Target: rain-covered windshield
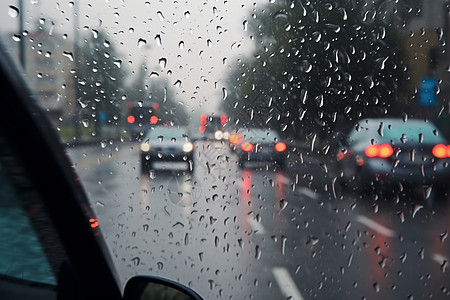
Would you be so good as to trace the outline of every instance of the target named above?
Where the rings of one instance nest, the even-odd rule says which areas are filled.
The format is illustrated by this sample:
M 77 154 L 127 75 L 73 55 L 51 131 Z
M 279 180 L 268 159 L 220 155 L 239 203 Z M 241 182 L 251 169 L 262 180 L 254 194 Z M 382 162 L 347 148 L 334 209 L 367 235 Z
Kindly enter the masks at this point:
M 5 0 L 0 9 L 0 33 L 60 137 L 88 195 L 123 285 L 134 275 L 152 275 L 168 278 L 189 286 L 207 299 L 442 299 L 450 296 L 449 245 L 450 120 L 449 95 L 450 86 L 449 7 L 448 0 L 420 1 L 368 0 L 146 1 L 105 1 Z M 165 145 L 162 141 L 180 140 L 181 128 L 188 134 L 180 145 Z M 261 144 L 262 137 L 272 144 Z

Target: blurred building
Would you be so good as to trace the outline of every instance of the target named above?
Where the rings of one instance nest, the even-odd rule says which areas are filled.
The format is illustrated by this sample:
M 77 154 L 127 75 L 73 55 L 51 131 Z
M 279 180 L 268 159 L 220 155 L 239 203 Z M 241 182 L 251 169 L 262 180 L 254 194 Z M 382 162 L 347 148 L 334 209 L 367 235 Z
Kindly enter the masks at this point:
M 39 24 L 35 31 L 27 32 L 21 37 L 15 33 L 10 33 L 3 37 L 4 40 L 19 64 L 20 51 L 24 51 L 24 57 L 25 65 L 23 66 L 31 88 L 35 93 L 38 98 L 43 109 L 48 112 L 49 116 L 56 126 L 71 125 L 77 103 L 75 89 L 75 81 L 72 73 L 75 65 L 73 60 L 73 42 L 68 40 L 62 35 L 55 33 L 53 29 Z M 21 48 L 21 39 L 25 39 Z

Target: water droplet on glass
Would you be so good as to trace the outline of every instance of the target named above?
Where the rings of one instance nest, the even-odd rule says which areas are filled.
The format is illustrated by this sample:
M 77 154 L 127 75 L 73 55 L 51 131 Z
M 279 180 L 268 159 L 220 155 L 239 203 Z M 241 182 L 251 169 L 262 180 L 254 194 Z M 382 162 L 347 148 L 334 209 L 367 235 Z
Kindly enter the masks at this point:
M 412 218 L 414 218 L 418 211 L 423 208 L 423 206 L 418 204 L 414 204 L 416 205 L 413 205 L 412 214 Z
M 163 21 L 165 17 L 164 16 L 162 12 L 160 11 L 158 11 L 157 14 L 159 17 L 161 21 Z
M 248 30 L 248 22 L 246 19 L 243 23 L 243 30 L 246 31 Z
M 140 258 L 138 257 L 134 257 L 132 260 L 135 266 L 138 266 L 140 263 Z
M 259 245 L 256 245 L 255 250 L 255 259 L 259 260 L 261 256 L 262 252 L 261 249 Z
M 167 59 L 165 58 L 160 58 L 159 60 L 159 64 L 162 69 L 164 69 L 166 67 L 167 63 Z
M 373 285 L 373 287 L 376 293 L 378 293 L 380 291 L 380 287 L 378 283 L 376 281 Z
M 15 18 L 19 15 L 19 9 L 17 7 L 10 5 L 8 11 L 9 16 Z
M 157 34 L 155 37 L 155 42 L 156 42 L 158 46 L 162 46 L 162 42 L 160 34 Z
M 189 11 L 186 11 L 184 14 L 185 18 L 188 19 L 189 19 L 191 15 Z
M 141 38 L 140 39 L 139 37 L 138 42 L 137 44 L 139 48 L 144 47 L 147 43 L 147 41 L 145 39 Z
M 100 143 L 100 144 L 102 148 L 106 148 L 107 144 L 107 141 L 106 140 L 102 140 Z
M 158 269 L 161 270 L 163 269 L 164 265 L 162 262 L 158 262 L 157 265 Z
M 64 51 L 63 54 L 63 56 L 67 57 L 67 59 L 68 57 L 70 61 L 74 61 L 73 54 L 73 53 L 68 51 Z
M 121 68 L 122 60 L 115 60 L 114 63 L 118 68 Z
M 83 118 L 82 123 L 85 128 L 89 127 L 90 123 L 89 119 L 84 119 Z

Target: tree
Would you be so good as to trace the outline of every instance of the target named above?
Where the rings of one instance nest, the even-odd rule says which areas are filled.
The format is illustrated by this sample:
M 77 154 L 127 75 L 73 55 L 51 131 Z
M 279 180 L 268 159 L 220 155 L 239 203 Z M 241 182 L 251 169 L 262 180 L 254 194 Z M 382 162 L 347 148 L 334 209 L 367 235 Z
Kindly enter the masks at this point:
M 340 1 L 280 1 L 269 3 L 257 11 L 250 19 L 248 27 L 257 49 L 253 57 L 244 60 L 237 66 L 228 82 L 229 97 L 223 104 L 223 108 L 229 115 L 240 119 L 241 123 L 273 127 L 301 137 L 306 133 L 313 132 L 325 134 L 337 130 L 363 116 L 383 115 L 391 102 L 395 100 L 407 76 L 402 58 L 401 39 L 398 31 L 392 24 L 387 13 L 380 10 L 377 5 L 367 5 L 365 1 L 358 0 Z
M 118 57 L 114 45 L 108 40 L 107 33 L 99 30 L 98 34 L 83 38 L 84 42 L 79 50 L 78 66 L 76 74 L 77 78 L 77 86 L 80 98 L 78 100 L 82 108 L 80 112 L 84 124 L 94 124 L 94 128 L 97 135 L 101 135 L 101 124 L 106 124 L 117 125 L 117 121 L 123 108 L 123 104 L 121 98 L 123 94 L 125 73 L 121 66 L 121 61 Z

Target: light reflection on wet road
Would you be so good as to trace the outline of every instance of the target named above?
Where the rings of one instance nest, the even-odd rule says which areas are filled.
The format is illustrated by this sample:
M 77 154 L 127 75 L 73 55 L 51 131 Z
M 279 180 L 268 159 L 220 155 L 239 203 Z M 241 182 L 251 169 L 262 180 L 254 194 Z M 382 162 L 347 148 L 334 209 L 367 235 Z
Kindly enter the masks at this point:
M 69 152 L 99 218 L 101 226 L 123 282 L 137 274 L 149 274 L 167 277 L 191 286 L 205 298 L 268 299 L 339 299 L 368 298 L 399 299 L 413 296 L 416 300 L 429 297 L 442 298 L 450 292 L 450 277 L 447 268 L 450 251 L 447 236 L 450 227 L 448 202 L 424 203 L 422 194 L 406 193 L 397 199 L 387 196 L 378 198 L 354 196 L 331 184 L 337 172 L 329 161 L 325 169 L 321 157 L 314 154 L 303 153 L 301 162 L 298 154 L 291 156 L 287 170 L 273 170 L 262 165 L 254 165 L 246 169 L 239 169 L 234 155 L 227 145 L 216 142 L 198 141 L 196 145 L 195 169 L 192 174 L 183 171 L 184 166 L 167 163 L 159 167 L 165 168 L 141 176 L 137 144 L 111 145 L 105 148 L 94 146 L 70 149 Z

